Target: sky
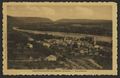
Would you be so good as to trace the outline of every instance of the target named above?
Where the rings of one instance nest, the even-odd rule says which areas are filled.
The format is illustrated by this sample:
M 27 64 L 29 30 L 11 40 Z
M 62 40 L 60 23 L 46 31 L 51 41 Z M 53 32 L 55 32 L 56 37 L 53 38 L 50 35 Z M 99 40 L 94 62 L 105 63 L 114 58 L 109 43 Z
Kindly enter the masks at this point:
M 50 5 L 52 6 L 44 5 L 31 5 L 28 4 L 24 5 L 8 5 L 7 8 L 7 14 L 11 16 L 22 17 L 43 17 L 48 18 L 52 20 L 67 19 L 99 19 L 108 20 L 112 20 L 112 8 L 111 6 L 107 6 L 91 5 L 72 5 L 74 6 L 70 5 Z

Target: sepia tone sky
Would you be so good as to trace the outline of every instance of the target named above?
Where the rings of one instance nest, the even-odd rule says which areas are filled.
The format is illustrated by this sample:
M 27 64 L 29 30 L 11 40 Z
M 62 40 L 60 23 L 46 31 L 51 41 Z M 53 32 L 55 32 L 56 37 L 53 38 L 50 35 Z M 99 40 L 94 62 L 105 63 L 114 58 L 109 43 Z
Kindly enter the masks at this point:
M 95 6 L 89 5 L 91 6 L 85 5 L 72 5 L 74 6 L 70 5 L 72 6 L 68 5 L 67 6 L 65 5 L 54 5 L 50 6 L 44 5 L 31 5 L 25 4 L 27 5 L 11 5 L 7 6 L 7 14 L 12 16 L 23 17 L 42 17 L 49 18 L 53 20 L 64 19 L 97 19 L 112 20 L 112 7 L 110 6 L 105 6 L 93 5 Z

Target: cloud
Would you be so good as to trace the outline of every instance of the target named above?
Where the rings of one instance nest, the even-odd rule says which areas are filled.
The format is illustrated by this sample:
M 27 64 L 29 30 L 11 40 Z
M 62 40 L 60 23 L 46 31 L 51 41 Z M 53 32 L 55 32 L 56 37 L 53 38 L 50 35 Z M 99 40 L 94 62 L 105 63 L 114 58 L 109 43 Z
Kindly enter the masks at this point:
M 40 9 L 43 14 L 44 12 L 44 14 L 49 16 L 50 15 L 55 15 L 55 10 L 51 8 L 45 7 L 41 7 Z
M 55 12 L 55 16 L 53 16 L 57 18 L 55 18 L 56 20 L 59 19 L 65 18 L 74 19 L 83 19 L 92 18 L 90 17 L 94 16 L 94 11 L 92 9 L 84 7 L 71 7 L 73 8 L 69 7 L 63 7 L 65 8 L 56 9 Z
M 38 14 L 49 15 L 54 15 L 55 14 L 55 10 L 51 8 L 47 7 L 43 7 L 33 6 L 32 7 L 28 6 L 24 8 L 27 10 L 35 13 L 38 15 Z
M 75 12 L 78 14 L 86 16 L 91 16 L 95 13 L 94 12 L 92 9 L 84 7 L 75 7 Z
M 16 5 L 18 6 L 14 5 L 10 5 L 7 7 L 7 11 L 8 15 L 16 16 L 25 17 L 44 17 L 49 18 L 53 20 L 64 19 L 64 18 L 77 19 L 111 19 L 112 15 L 111 13 L 112 11 L 110 7 L 99 7 L 101 6 L 97 7 L 93 6 L 94 7 L 90 6 L 92 7 L 84 6 L 51 6 L 43 5 L 45 6 L 39 5 Z
M 43 7 L 31 6 L 33 7 L 26 5 L 28 6 L 21 7 L 23 6 L 19 6 L 15 7 L 14 6 L 8 7 L 7 11 L 8 9 L 7 13 L 8 11 L 8 15 L 17 16 L 24 16 L 22 17 L 27 16 L 28 16 L 31 17 L 29 16 L 35 17 L 39 17 L 37 16 L 42 17 L 40 16 L 45 17 L 43 16 L 48 17 L 52 17 L 50 16 L 55 15 L 55 10 L 51 8 L 47 7 Z

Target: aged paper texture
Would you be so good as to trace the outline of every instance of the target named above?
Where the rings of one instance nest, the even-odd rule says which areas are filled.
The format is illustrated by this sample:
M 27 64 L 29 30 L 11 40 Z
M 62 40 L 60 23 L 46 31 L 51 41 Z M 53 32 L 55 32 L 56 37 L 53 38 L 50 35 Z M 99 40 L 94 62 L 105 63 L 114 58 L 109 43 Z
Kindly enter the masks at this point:
M 3 3 L 3 74 L 6 75 L 117 75 L 117 4 L 113 2 L 58 2 L 7 2 Z

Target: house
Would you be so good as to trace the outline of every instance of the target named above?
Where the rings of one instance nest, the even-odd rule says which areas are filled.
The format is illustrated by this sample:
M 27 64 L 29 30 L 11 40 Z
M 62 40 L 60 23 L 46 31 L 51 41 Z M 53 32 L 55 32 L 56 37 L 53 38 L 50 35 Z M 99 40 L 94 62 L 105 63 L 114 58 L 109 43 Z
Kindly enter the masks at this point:
M 45 46 L 49 48 L 50 46 L 50 44 L 49 43 L 45 43 L 44 41 L 43 46 Z
M 46 57 L 45 60 L 48 61 L 56 61 L 57 59 L 58 58 L 54 55 L 50 55 Z
M 31 49 L 33 48 L 33 44 L 29 43 L 27 43 L 28 48 L 32 48 Z
M 34 39 L 30 37 L 27 39 L 30 41 L 34 41 Z
M 98 45 L 94 45 L 95 46 L 93 47 L 97 49 L 101 47 Z

